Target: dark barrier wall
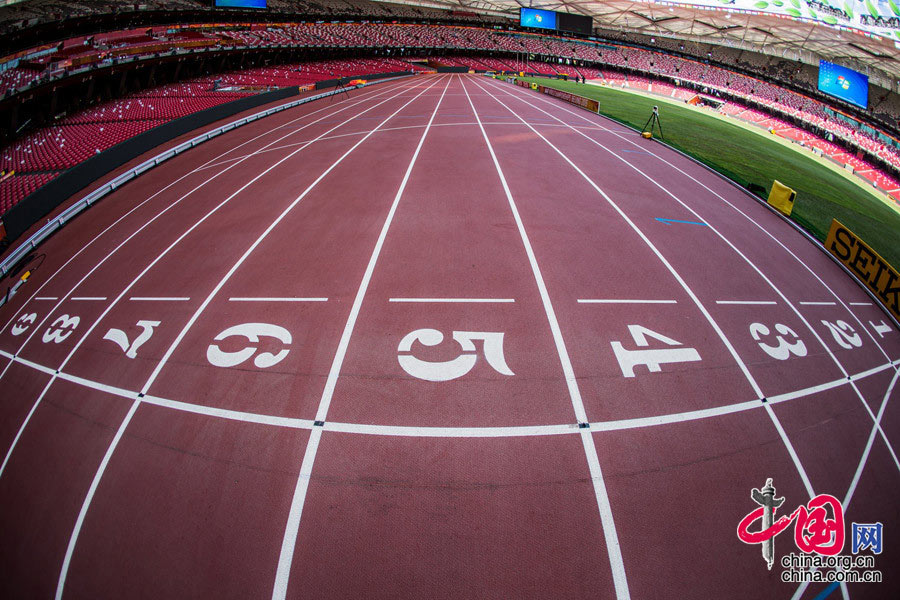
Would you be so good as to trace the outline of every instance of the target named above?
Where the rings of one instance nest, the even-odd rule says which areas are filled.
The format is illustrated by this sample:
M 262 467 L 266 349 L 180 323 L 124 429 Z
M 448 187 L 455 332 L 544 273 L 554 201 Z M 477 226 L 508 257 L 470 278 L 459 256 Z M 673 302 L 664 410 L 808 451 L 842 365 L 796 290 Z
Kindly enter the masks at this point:
M 404 75 L 409 75 L 413 73 L 412 71 L 402 71 L 400 72 L 381 73 L 375 74 L 354 76 L 320 81 L 315 83 L 315 89 L 320 89 L 345 85 L 351 81 L 357 79 L 362 79 L 368 81 L 378 80 L 393 77 Z
M 470 68 L 463 66 L 437 66 L 435 70 L 439 73 L 467 73 Z
M 9 241 L 13 241 L 70 197 L 113 170 L 158 146 L 189 132 L 246 110 L 275 101 L 298 95 L 298 87 L 289 87 L 236 100 L 171 121 L 129 139 L 69 169 L 12 207 L 2 218 Z

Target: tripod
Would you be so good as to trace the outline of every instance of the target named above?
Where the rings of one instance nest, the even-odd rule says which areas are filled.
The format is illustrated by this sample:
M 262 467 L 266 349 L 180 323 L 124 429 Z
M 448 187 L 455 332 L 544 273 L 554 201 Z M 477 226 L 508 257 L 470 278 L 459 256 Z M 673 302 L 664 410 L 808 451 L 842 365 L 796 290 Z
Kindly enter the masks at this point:
M 658 106 L 654 106 L 650 117 L 645 125 L 642 129 L 642 135 L 648 138 L 652 137 L 653 129 L 654 125 L 658 127 L 660 138 L 664 140 L 663 131 L 659 117 Z
M 347 98 L 349 98 L 349 88 L 339 82 L 337 87 L 337 91 L 333 94 L 332 94 L 330 99 L 333 101 L 336 96 L 343 94 Z

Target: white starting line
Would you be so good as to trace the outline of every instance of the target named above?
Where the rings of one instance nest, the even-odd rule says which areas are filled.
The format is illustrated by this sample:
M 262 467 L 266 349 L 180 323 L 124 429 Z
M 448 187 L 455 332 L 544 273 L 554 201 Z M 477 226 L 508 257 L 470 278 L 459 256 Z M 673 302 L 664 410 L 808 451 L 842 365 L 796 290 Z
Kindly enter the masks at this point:
M 576 423 L 521 426 L 461 427 L 423 426 L 393 426 L 325 421 L 321 426 L 311 420 L 224 409 L 148 395 L 141 398 L 143 402 L 174 410 L 243 422 L 298 429 L 322 427 L 324 431 L 373 435 L 411 437 L 459 437 L 482 438 L 577 434 L 581 431 Z M 759 398 L 727 405 L 677 413 L 589 423 L 590 431 L 610 431 L 648 427 L 691 421 L 741 412 L 790 401 L 849 384 L 900 365 L 900 358 L 855 374 L 765 399 Z M 33 369 L 87 388 L 132 400 L 138 398 L 139 392 L 102 383 L 53 369 L 30 360 L 15 356 L 1 349 L 0 355 Z
M 717 300 L 715 304 L 722 305 L 775 305 L 778 303 L 775 301 L 756 301 L 734 300 Z
M 229 302 L 327 302 L 329 298 L 319 297 L 230 297 Z
M 170 301 L 174 302 L 183 301 L 188 301 L 191 299 L 188 297 L 130 297 L 129 300 L 132 301 Z
M 389 298 L 389 302 L 408 303 L 514 303 L 515 299 L 474 298 Z
M 576 303 L 585 304 L 677 304 L 677 300 L 653 299 L 578 299 Z

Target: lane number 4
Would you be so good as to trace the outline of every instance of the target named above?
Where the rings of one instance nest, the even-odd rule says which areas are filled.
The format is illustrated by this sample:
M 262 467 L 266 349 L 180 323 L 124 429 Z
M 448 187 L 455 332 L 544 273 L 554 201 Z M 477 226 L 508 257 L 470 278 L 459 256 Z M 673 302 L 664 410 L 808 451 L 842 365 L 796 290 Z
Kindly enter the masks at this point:
M 641 349 L 630 350 L 625 348 L 621 342 L 612 340 L 611 345 L 624 377 L 631 378 L 635 377 L 635 367 L 641 365 L 646 366 L 649 372 L 660 372 L 663 364 L 700 361 L 701 357 L 695 348 L 685 347 L 678 341 L 639 325 L 627 325 L 634 343 Z M 651 349 L 648 337 L 660 342 L 667 347 Z

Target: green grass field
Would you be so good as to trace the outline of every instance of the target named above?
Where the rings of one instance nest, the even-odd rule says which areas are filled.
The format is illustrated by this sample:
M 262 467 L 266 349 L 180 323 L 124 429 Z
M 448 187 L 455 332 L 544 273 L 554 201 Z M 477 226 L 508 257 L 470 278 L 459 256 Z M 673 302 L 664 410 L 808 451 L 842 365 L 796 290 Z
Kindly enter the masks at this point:
M 526 78 L 526 80 L 598 100 L 601 114 L 638 129 L 646 123 L 654 105 L 658 105 L 666 143 L 690 155 L 745 187 L 754 184 L 769 191 L 773 180 L 777 179 L 797 192 L 792 218 L 823 242 L 834 217 L 856 233 L 895 267 L 900 267 L 900 211 L 891 206 L 883 195 L 830 161 L 816 156 L 759 128 L 670 99 L 605 87 L 539 78 Z

